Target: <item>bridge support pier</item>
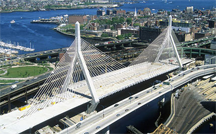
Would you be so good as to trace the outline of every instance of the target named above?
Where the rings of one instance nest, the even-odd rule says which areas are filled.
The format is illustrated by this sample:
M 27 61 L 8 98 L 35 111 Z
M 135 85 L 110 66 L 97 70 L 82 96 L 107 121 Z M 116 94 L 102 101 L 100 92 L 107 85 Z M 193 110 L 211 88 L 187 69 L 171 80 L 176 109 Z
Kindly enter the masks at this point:
M 106 130 L 105 134 L 110 134 L 110 130 L 108 125 L 106 128 Z
M 10 95 L 8 95 L 8 110 L 10 113 L 11 109 L 11 104 Z
M 181 50 L 181 57 L 182 59 L 184 55 L 183 54 L 184 51 L 182 47 Z
M 201 56 L 201 49 L 199 49 L 199 56 Z
M 190 58 L 192 58 L 192 49 L 190 49 Z
M 26 104 L 28 99 L 27 93 L 27 89 L 25 87 L 25 98 Z
M 124 44 L 123 44 L 119 47 L 124 48 Z
M 160 101 L 162 105 L 163 107 L 165 103 L 165 97 Z
M 116 46 L 115 45 L 111 48 L 114 50 L 116 50 Z

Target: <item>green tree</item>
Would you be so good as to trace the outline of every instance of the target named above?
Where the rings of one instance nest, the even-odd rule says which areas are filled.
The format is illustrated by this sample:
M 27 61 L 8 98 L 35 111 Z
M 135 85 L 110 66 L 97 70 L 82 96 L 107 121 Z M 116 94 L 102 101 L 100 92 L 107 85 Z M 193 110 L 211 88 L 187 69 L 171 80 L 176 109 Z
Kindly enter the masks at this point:
M 124 39 L 123 35 L 118 35 L 117 38 L 118 39 L 120 40 Z
M 132 18 L 127 18 L 126 21 L 129 25 L 130 24 L 132 23 Z
M 103 37 L 108 37 L 110 36 L 106 33 L 104 33 L 100 36 Z
M 120 17 L 119 22 L 120 23 L 124 23 L 125 22 L 124 17 Z
M 132 34 L 131 33 L 128 33 L 123 35 L 125 38 L 128 38 L 132 36 Z
M 134 23 L 133 27 L 134 25 L 134 27 L 139 26 L 141 25 L 138 23 Z
M 114 27 L 112 26 L 109 28 L 112 30 L 114 30 Z

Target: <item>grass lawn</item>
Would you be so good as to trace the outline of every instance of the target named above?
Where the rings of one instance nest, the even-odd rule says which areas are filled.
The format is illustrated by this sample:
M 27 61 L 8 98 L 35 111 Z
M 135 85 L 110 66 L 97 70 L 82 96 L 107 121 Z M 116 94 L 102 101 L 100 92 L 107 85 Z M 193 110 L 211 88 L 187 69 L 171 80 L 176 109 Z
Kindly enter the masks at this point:
M 31 66 L 27 66 L 29 67 L 23 67 L 11 68 L 6 71 L 8 71 L 7 74 L 6 74 L 1 77 L 14 78 L 25 78 L 31 76 L 35 76 L 41 74 L 42 74 L 48 71 L 47 68 L 43 67 Z
M 2 70 L 0 70 L 0 74 L 3 74 L 5 72 Z
M 0 83 L 12 83 L 18 80 L 0 80 Z

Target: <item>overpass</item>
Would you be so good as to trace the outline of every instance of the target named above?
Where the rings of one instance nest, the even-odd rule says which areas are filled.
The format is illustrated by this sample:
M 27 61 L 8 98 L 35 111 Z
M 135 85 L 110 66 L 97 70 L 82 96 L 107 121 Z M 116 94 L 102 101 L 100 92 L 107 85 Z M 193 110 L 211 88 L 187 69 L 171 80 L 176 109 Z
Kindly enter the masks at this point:
M 28 99 L 28 95 L 32 94 L 33 93 L 37 92 L 38 89 L 40 85 L 42 85 L 46 79 L 50 74 L 50 72 L 43 74 L 37 77 L 37 79 L 33 79 L 28 80 L 18 83 L 16 89 L 12 90 L 11 87 L 7 87 L 0 89 L 0 107 L 2 107 L 8 104 L 8 110 L 11 111 L 11 103 L 21 98 L 25 97 L 25 101 L 29 100 Z
M 117 103 L 118 105 L 116 108 L 115 105 L 113 105 L 82 121 L 80 121 L 80 123 L 79 127 L 75 125 L 72 126 L 60 132 L 61 134 L 70 133 L 74 133 L 79 134 L 88 132 L 89 133 L 95 133 L 99 132 L 111 124 L 119 120 L 130 113 L 143 106 L 147 104 L 153 100 L 183 85 L 184 85 L 192 80 L 201 76 L 208 75 L 206 74 L 216 73 L 216 65 L 205 65 L 203 66 L 198 67 L 194 70 L 190 69 L 182 72 L 178 75 L 172 78 L 170 84 L 171 85 L 163 85 L 161 88 L 158 83 L 158 85 L 156 85 L 156 90 L 152 87 L 149 88 L 132 96 L 121 101 Z
M 203 38 L 191 41 L 185 42 L 184 42 L 180 44 L 179 45 L 183 47 L 188 47 L 193 46 L 200 47 L 210 44 L 212 39 L 216 38 L 212 36 L 211 37 Z M 195 43 L 198 43 L 196 46 Z
M 100 51 L 85 41 L 80 39 L 79 30 L 77 30 L 76 34 L 78 35 L 73 43 L 61 60 L 52 74 L 48 78 L 32 100 L 30 108 L 23 111 L 15 111 L 1 116 L 0 127 L 1 131 L 0 133 L 20 133 L 30 129 L 35 126 L 49 119 L 54 118 L 60 114 L 77 107 L 87 102 L 91 102 L 91 106 L 87 109 L 86 114 L 90 114 L 93 113 L 99 102 L 99 100 L 110 95 L 147 80 L 159 75 L 175 70 L 182 67 L 182 64 L 190 62 L 188 59 L 180 59 L 173 39 L 171 35 L 171 27 L 169 26 L 153 43 L 149 45 L 129 67 L 125 67 Z M 159 92 L 152 92 L 154 97 L 157 98 L 159 94 L 169 92 L 162 88 Z M 67 70 L 66 77 L 61 79 L 61 77 L 65 74 L 65 70 Z M 101 67 L 96 66 L 98 64 L 102 64 L 105 65 Z M 60 81 L 55 81 L 56 78 L 60 78 Z M 77 23 L 77 28 L 79 29 L 79 25 Z M 147 100 L 142 100 L 147 103 Z M 131 103 L 130 108 L 131 108 L 133 103 Z M 178 86 L 179 82 L 175 85 Z M 77 70 L 83 70 L 81 72 Z M 150 95 L 150 101 L 152 98 Z

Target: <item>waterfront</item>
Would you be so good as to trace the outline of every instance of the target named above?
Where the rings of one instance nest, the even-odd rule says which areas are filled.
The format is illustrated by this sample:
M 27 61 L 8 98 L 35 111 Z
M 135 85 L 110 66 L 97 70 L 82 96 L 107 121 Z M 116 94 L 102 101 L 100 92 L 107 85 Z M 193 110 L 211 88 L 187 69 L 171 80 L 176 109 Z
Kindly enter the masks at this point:
M 92 9 L 86 9 L 64 10 L 53 10 L 49 11 L 27 12 L 22 12 L 2 13 L 0 14 L 1 18 L 0 25 L 1 30 L 0 31 L 0 40 L 1 40 L 7 43 L 18 44 L 25 47 L 30 47 L 30 45 L 35 48 L 35 52 L 41 51 L 60 48 L 65 47 L 69 47 L 75 38 L 66 36 L 59 33 L 53 30 L 57 25 L 53 24 L 35 24 L 29 23 L 33 20 L 36 20 L 40 18 L 48 18 L 59 15 L 63 15 L 68 14 L 68 15 L 77 14 L 81 14 L 96 15 L 97 8 Z M 187 0 L 181 1 L 172 1 L 172 3 L 165 3 L 162 1 L 150 0 L 145 3 L 126 4 L 116 9 L 122 9 L 128 11 L 134 11 L 135 7 L 138 10 L 142 10 L 146 7 L 153 9 L 152 12 L 157 12 L 158 9 L 164 9 L 169 11 L 174 8 L 182 10 L 186 8 L 186 6 L 194 6 L 194 8 L 200 9 L 204 10 L 209 9 L 216 5 L 216 1 L 212 0 L 208 0 L 208 2 L 199 0 L 193 1 L 188 2 Z M 28 53 L 30 52 L 19 51 L 19 54 Z M 11 24 L 10 21 L 15 19 L 15 23 Z

